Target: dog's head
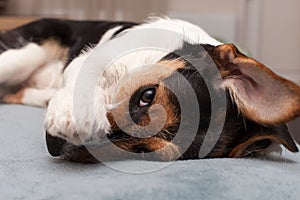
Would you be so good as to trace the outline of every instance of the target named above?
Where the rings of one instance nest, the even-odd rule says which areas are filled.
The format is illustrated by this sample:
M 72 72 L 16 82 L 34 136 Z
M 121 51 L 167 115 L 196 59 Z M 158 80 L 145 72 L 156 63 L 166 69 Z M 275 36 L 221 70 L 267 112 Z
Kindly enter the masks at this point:
M 83 134 L 84 129 L 72 128 L 73 112 L 62 113 L 65 117 L 58 116 L 51 118 L 49 113 L 58 113 L 57 103 L 64 104 L 66 97 L 65 93 L 57 94 L 50 103 L 46 119 L 47 141 L 49 152 L 54 156 L 62 155 L 69 159 L 76 161 L 96 161 L 95 154 L 100 154 L 103 159 L 112 159 L 129 158 L 132 153 L 139 158 L 166 160 L 198 158 L 199 150 L 207 133 L 211 121 L 222 123 L 222 132 L 216 143 L 206 157 L 243 157 L 251 155 L 262 155 L 274 150 L 281 145 L 293 152 L 299 151 L 284 124 L 300 115 L 300 88 L 295 84 L 277 75 L 265 66 L 257 61 L 244 55 L 233 44 L 227 44 L 215 46 L 207 45 L 193 45 L 186 43 L 181 48 L 170 53 L 151 65 L 131 72 L 119 72 L 117 86 L 113 84 L 113 80 L 108 84 L 102 104 L 106 103 L 106 109 L 94 112 L 101 112 L 105 119 L 101 118 L 94 127 L 93 134 Z M 218 113 L 225 116 L 225 120 L 211 115 L 212 93 L 214 98 L 219 98 L 226 101 L 226 108 L 219 108 Z M 178 99 L 178 95 L 187 99 L 196 97 L 198 106 L 183 103 Z M 222 80 L 217 84 L 217 77 L 211 73 L 211 68 L 217 67 Z M 183 131 L 177 142 L 173 142 L 180 127 Z M 190 125 L 197 119 L 197 126 L 193 134 Z M 90 125 L 93 122 L 87 118 L 83 123 Z M 54 129 L 55 124 L 65 128 L 58 130 Z M 187 148 L 183 148 L 186 140 L 190 141 Z M 221 98 L 220 92 L 225 92 L 225 99 Z M 207 84 L 212 84 L 213 92 L 208 88 Z M 182 114 L 187 114 L 188 118 L 183 119 Z M 107 77 L 117 78 L 108 73 Z M 149 152 L 155 152 L 147 157 Z M 194 66 L 195 62 L 200 69 Z M 184 81 L 190 83 L 185 85 Z M 85 135 L 80 138 L 80 134 Z

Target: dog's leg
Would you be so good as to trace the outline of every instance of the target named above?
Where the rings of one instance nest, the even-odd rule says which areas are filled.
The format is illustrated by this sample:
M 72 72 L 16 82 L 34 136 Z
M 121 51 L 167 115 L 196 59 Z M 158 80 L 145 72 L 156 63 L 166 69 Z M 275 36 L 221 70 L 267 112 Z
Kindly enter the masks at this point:
M 3 102 L 9 104 L 24 104 L 29 105 L 42 107 L 46 107 L 48 104 L 48 103 L 53 96 L 57 90 L 58 89 L 50 88 L 43 89 L 29 88 L 24 88 L 14 94 L 9 94 L 4 96 L 3 98 Z
M 44 47 L 34 43 L 30 43 L 20 49 L 11 49 L 4 52 L 0 55 L 0 85 L 10 86 L 14 86 L 19 84 L 25 81 L 36 69 L 45 64 L 47 57 L 47 52 Z

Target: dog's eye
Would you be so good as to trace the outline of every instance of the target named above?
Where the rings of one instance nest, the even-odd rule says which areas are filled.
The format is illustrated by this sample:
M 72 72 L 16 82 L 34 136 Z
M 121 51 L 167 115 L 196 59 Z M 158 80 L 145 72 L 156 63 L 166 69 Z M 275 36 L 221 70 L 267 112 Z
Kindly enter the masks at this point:
M 140 108 L 141 107 L 148 106 L 153 102 L 156 92 L 155 88 L 152 88 L 145 90 L 141 96 L 139 103 Z

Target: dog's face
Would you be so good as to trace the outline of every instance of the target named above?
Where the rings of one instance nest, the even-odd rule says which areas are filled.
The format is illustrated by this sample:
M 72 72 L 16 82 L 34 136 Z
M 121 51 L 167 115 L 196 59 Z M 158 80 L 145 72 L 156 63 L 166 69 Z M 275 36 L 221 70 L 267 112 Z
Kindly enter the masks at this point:
M 147 66 L 130 72 L 118 73 L 117 84 L 110 84 L 100 97 L 104 99 L 101 103 L 105 102 L 105 109 L 96 109 L 95 118 L 99 117 L 98 123 L 90 133 L 83 133 L 85 129 L 71 128 L 77 122 L 72 118 L 73 112 L 61 113 L 68 118 L 46 118 L 47 143 L 49 151 L 53 156 L 63 156 L 74 161 L 96 161 L 95 155 L 100 155 L 101 159 L 144 158 L 149 159 L 168 160 L 198 158 L 199 150 L 207 133 L 210 121 L 222 123 L 223 127 L 222 132 L 216 143 L 206 157 L 240 157 L 264 154 L 275 149 L 280 143 L 291 151 L 296 152 L 297 148 L 284 123 L 300 115 L 300 88 L 293 83 L 275 74 L 259 62 L 240 53 L 234 45 L 221 45 L 217 46 L 184 44 L 182 48 L 170 53 L 158 61 Z M 218 113 L 225 116 L 225 121 L 211 115 L 212 92 L 216 94 L 212 96 L 226 101 L 226 108 L 219 108 Z M 64 104 L 60 101 L 65 95 L 60 93 L 49 103 L 48 115 L 56 109 L 56 103 Z M 191 110 L 192 106 L 187 103 L 183 104 L 178 95 L 187 99 L 196 97 L 198 110 Z M 216 83 L 217 76 L 211 74 L 211 69 L 216 66 L 223 81 Z M 200 112 L 195 133 L 191 133 L 191 125 L 197 117 Z M 179 138 L 182 143 L 173 141 L 179 130 L 180 126 L 184 132 Z M 202 70 L 201 74 L 186 57 L 198 63 Z M 64 129 L 57 130 L 52 127 L 61 122 Z M 193 94 L 182 79 L 178 77 L 183 77 L 193 89 Z M 207 83 L 213 85 L 213 92 L 207 87 Z M 218 94 L 225 91 L 225 100 Z M 193 137 L 186 147 L 186 141 L 188 137 Z M 182 118 L 183 114 L 188 114 L 188 118 Z M 88 120 L 84 123 L 92 123 L 93 120 Z M 108 75 L 112 80 L 117 77 Z

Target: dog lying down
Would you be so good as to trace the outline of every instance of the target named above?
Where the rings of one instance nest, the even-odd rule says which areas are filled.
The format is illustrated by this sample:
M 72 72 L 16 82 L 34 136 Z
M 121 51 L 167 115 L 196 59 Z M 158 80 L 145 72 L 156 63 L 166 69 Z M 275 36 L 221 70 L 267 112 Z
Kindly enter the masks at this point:
M 285 123 L 300 115 L 300 87 L 288 80 L 279 76 L 258 61 L 243 54 L 232 44 L 223 44 L 211 37 L 199 27 L 184 21 L 166 18 L 155 18 L 140 24 L 125 22 L 97 21 L 76 21 L 52 19 L 42 19 L 0 34 L 0 75 L 1 97 L 3 103 L 47 107 L 44 125 L 48 150 L 51 155 L 78 162 L 96 162 L 106 160 L 133 159 L 141 159 L 165 161 L 184 159 L 261 156 L 281 149 L 281 145 L 293 153 L 298 151 Z

